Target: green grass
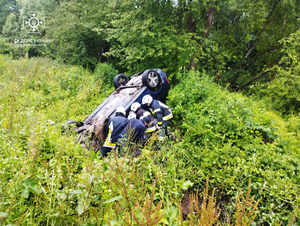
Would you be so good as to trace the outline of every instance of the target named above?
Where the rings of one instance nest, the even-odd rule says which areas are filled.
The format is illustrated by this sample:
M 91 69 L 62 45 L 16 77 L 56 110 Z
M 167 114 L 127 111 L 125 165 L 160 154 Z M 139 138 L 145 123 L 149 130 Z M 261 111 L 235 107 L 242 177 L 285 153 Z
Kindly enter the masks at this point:
M 197 189 L 204 190 L 207 176 L 209 180 L 209 190 L 215 189 L 215 197 L 221 205 L 222 217 L 218 218 L 222 225 L 226 225 L 228 216 L 234 224 L 235 210 L 235 197 L 242 191 L 246 194 L 250 178 L 252 193 L 255 200 L 262 198 L 256 210 L 258 214 L 255 220 L 256 224 L 263 222 L 274 225 L 276 219 L 282 220 L 286 224 L 292 216 L 295 207 L 299 205 L 300 163 L 299 159 L 300 117 L 293 115 L 284 120 L 275 112 L 268 110 L 262 102 L 256 101 L 237 93 L 231 93 L 215 84 L 203 73 L 190 73 L 183 75 L 181 83 L 170 90 L 168 105 L 173 108 L 174 117 L 171 121 L 171 130 L 177 135 L 178 143 L 169 142 L 160 152 L 144 151 L 142 156 L 131 161 L 127 159 L 120 165 L 113 156 L 105 161 L 100 160 L 93 154 L 81 147 L 76 141 L 76 135 L 67 136 L 61 134 L 61 126 L 68 120 L 83 120 L 114 90 L 111 83 L 102 83 L 105 77 L 112 77 L 112 71 L 118 73 L 109 65 L 99 65 L 94 74 L 79 67 L 62 65 L 48 59 L 37 58 L 14 60 L 0 54 L 0 190 L 0 222 L 5 225 L 122 225 L 135 214 L 138 219 L 143 219 L 142 212 L 137 209 L 136 202 L 139 198 L 142 207 L 146 208 L 144 192 L 153 193 L 153 208 L 161 202 L 162 206 L 153 216 L 164 214 L 160 224 L 173 225 L 180 225 L 180 200 L 187 191 L 196 193 Z M 132 225 L 137 225 L 132 217 Z M 152 186 L 155 180 L 155 190 Z M 189 225 L 187 220 L 183 225 Z M 134 208 L 135 213 L 129 211 Z M 132 181 L 133 174 L 136 180 Z M 298 216 L 295 223 L 299 222 Z

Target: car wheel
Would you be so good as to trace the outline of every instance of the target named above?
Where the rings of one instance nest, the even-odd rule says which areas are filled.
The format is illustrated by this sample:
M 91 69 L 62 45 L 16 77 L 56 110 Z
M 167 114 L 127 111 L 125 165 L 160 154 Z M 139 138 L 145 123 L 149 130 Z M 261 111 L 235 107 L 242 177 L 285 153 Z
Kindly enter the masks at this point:
M 161 85 L 161 79 L 159 75 L 156 71 L 149 69 L 144 72 L 142 76 L 142 80 L 143 84 L 147 86 L 147 88 L 151 90 L 151 91 L 155 91 L 155 92 L 159 90 Z
M 73 120 L 69 120 L 71 121 L 67 121 L 64 125 L 63 123 L 61 130 L 62 134 L 67 133 L 71 133 L 75 127 L 80 127 L 84 125 L 82 122 L 80 122 Z
M 124 74 L 119 74 L 117 75 L 116 75 L 113 81 L 113 82 L 115 89 L 119 88 L 121 85 L 125 85 L 129 80 L 129 78 Z

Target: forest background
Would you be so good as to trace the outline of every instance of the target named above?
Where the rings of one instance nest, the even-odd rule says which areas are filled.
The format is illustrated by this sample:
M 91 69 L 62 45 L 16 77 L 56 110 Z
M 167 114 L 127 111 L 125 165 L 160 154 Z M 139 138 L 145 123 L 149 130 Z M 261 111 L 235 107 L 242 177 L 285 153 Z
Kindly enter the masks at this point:
M 209 194 L 215 189 L 216 207 L 221 214 L 217 221 L 225 225 L 232 223 L 238 225 L 238 198 L 242 192 L 247 193 L 249 179 L 254 200 L 260 200 L 252 215 L 257 214 L 256 219 L 241 214 L 242 221 L 255 225 L 274 225 L 276 221 L 288 224 L 299 204 L 300 136 L 300 35 L 300 0 L 237 0 L 217 1 L 125 0 L 121 1 L 105 0 L 78 1 L 40 0 L 0 0 L 0 74 L 1 116 L 0 120 L 1 174 L 1 202 L 0 217 L 5 224 L 58 225 L 61 221 L 73 224 L 133 224 L 144 219 L 150 221 L 149 215 L 143 218 L 136 201 L 144 187 L 154 196 L 151 204 L 158 207 L 153 213 L 161 224 L 180 225 L 182 215 L 188 219 L 185 223 L 197 222 L 200 218 L 191 218 L 197 213 L 182 213 L 185 195 L 204 190 L 209 177 Z M 113 77 L 118 73 L 133 74 L 149 68 L 161 68 L 166 72 L 172 85 L 167 103 L 174 109 L 174 116 L 170 125 L 181 142 L 167 144 L 166 149 L 154 155 L 148 154 L 128 164 L 104 163 L 74 143 L 74 136 L 68 137 L 60 135 L 60 124 L 70 119 L 82 120 L 111 93 Z M 110 182 L 111 173 L 116 167 L 108 164 L 116 164 L 125 181 Z M 143 180 L 129 186 L 133 168 Z M 37 32 L 25 23 L 34 17 L 33 12 L 38 20 Z M 119 188 L 123 182 L 128 186 L 128 193 Z M 296 215 L 296 225 L 300 221 Z

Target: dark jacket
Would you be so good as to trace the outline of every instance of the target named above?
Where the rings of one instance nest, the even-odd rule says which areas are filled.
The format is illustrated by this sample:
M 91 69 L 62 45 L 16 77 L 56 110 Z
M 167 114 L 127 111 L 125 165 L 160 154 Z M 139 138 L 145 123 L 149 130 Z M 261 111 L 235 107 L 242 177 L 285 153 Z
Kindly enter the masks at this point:
M 127 139 L 129 136 L 129 142 L 135 142 L 144 138 L 144 133 L 146 129 L 146 126 L 144 125 L 144 121 L 140 119 L 136 119 L 132 118 L 133 119 L 130 119 L 126 126 L 120 134 L 119 138 L 123 139 L 123 138 Z
M 158 125 L 161 125 L 163 121 L 164 121 L 168 120 L 173 117 L 172 113 L 168 106 L 161 102 L 157 100 L 153 99 L 152 103 L 150 105 L 151 112 L 158 121 Z
M 105 143 L 116 143 L 118 139 L 120 134 L 126 126 L 129 121 L 122 113 L 116 113 L 115 117 L 112 117 L 109 121 L 105 129 L 107 131 L 108 135 L 106 140 Z

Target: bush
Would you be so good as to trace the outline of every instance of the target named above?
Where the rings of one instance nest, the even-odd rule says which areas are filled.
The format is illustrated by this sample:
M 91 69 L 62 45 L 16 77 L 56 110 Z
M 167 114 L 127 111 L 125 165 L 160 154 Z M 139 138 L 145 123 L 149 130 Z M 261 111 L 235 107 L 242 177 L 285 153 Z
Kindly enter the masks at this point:
M 98 63 L 98 64 L 94 72 L 94 79 L 97 81 L 102 81 L 105 83 L 103 84 L 108 84 L 112 85 L 114 77 L 118 74 L 118 70 L 117 70 L 111 65 L 107 63 Z
M 252 180 L 252 193 L 256 198 L 263 197 L 260 206 L 260 219 L 265 214 L 273 212 L 283 220 L 290 214 L 292 210 L 299 202 L 295 188 L 299 186 L 299 168 L 300 164 L 299 155 L 299 127 L 295 126 L 290 132 L 290 124 L 286 122 L 276 114 L 267 110 L 262 103 L 253 100 L 236 93 L 230 93 L 216 85 L 204 74 L 190 72 L 180 84 L 170 91 L 168 105 L 173 108 L 174 120 L 178 123 L 174 123 L 182 138 L 182 143 L 174 146 L 173 151 L 176 158 L 173 162 L 179 161 L 187 173 L 186 178 L 194 184 L 195 188 L 203 183 L 206 177 L 210 178 L 211 186 L 218 189 L 218 194 L 223 198 L 237 194 L 239 187 L 245 189 L 248 179 Z M 294 116 L 298 121 L 299 117 Z
M 300 85 L 300 80 L 299 76 L 297 76 L 300 72 L 300 65 L 297 66 L 299 67 L 295 68 L 293 72 L 282 71 L 277 73 L 276 78 L 267 84 L 256 84 L 252 89 L 252 93 L 259 98 L 264 100 L 267 105 L 271 108 L 282 113 L 286 115 L 299 112 L 300 108 L 300 99 L 299 95 Z
M 8 45 L 6 44 L 6 40 L 0 37 L 0 54 L 6 54 L 10 53 L 10 49 Z

